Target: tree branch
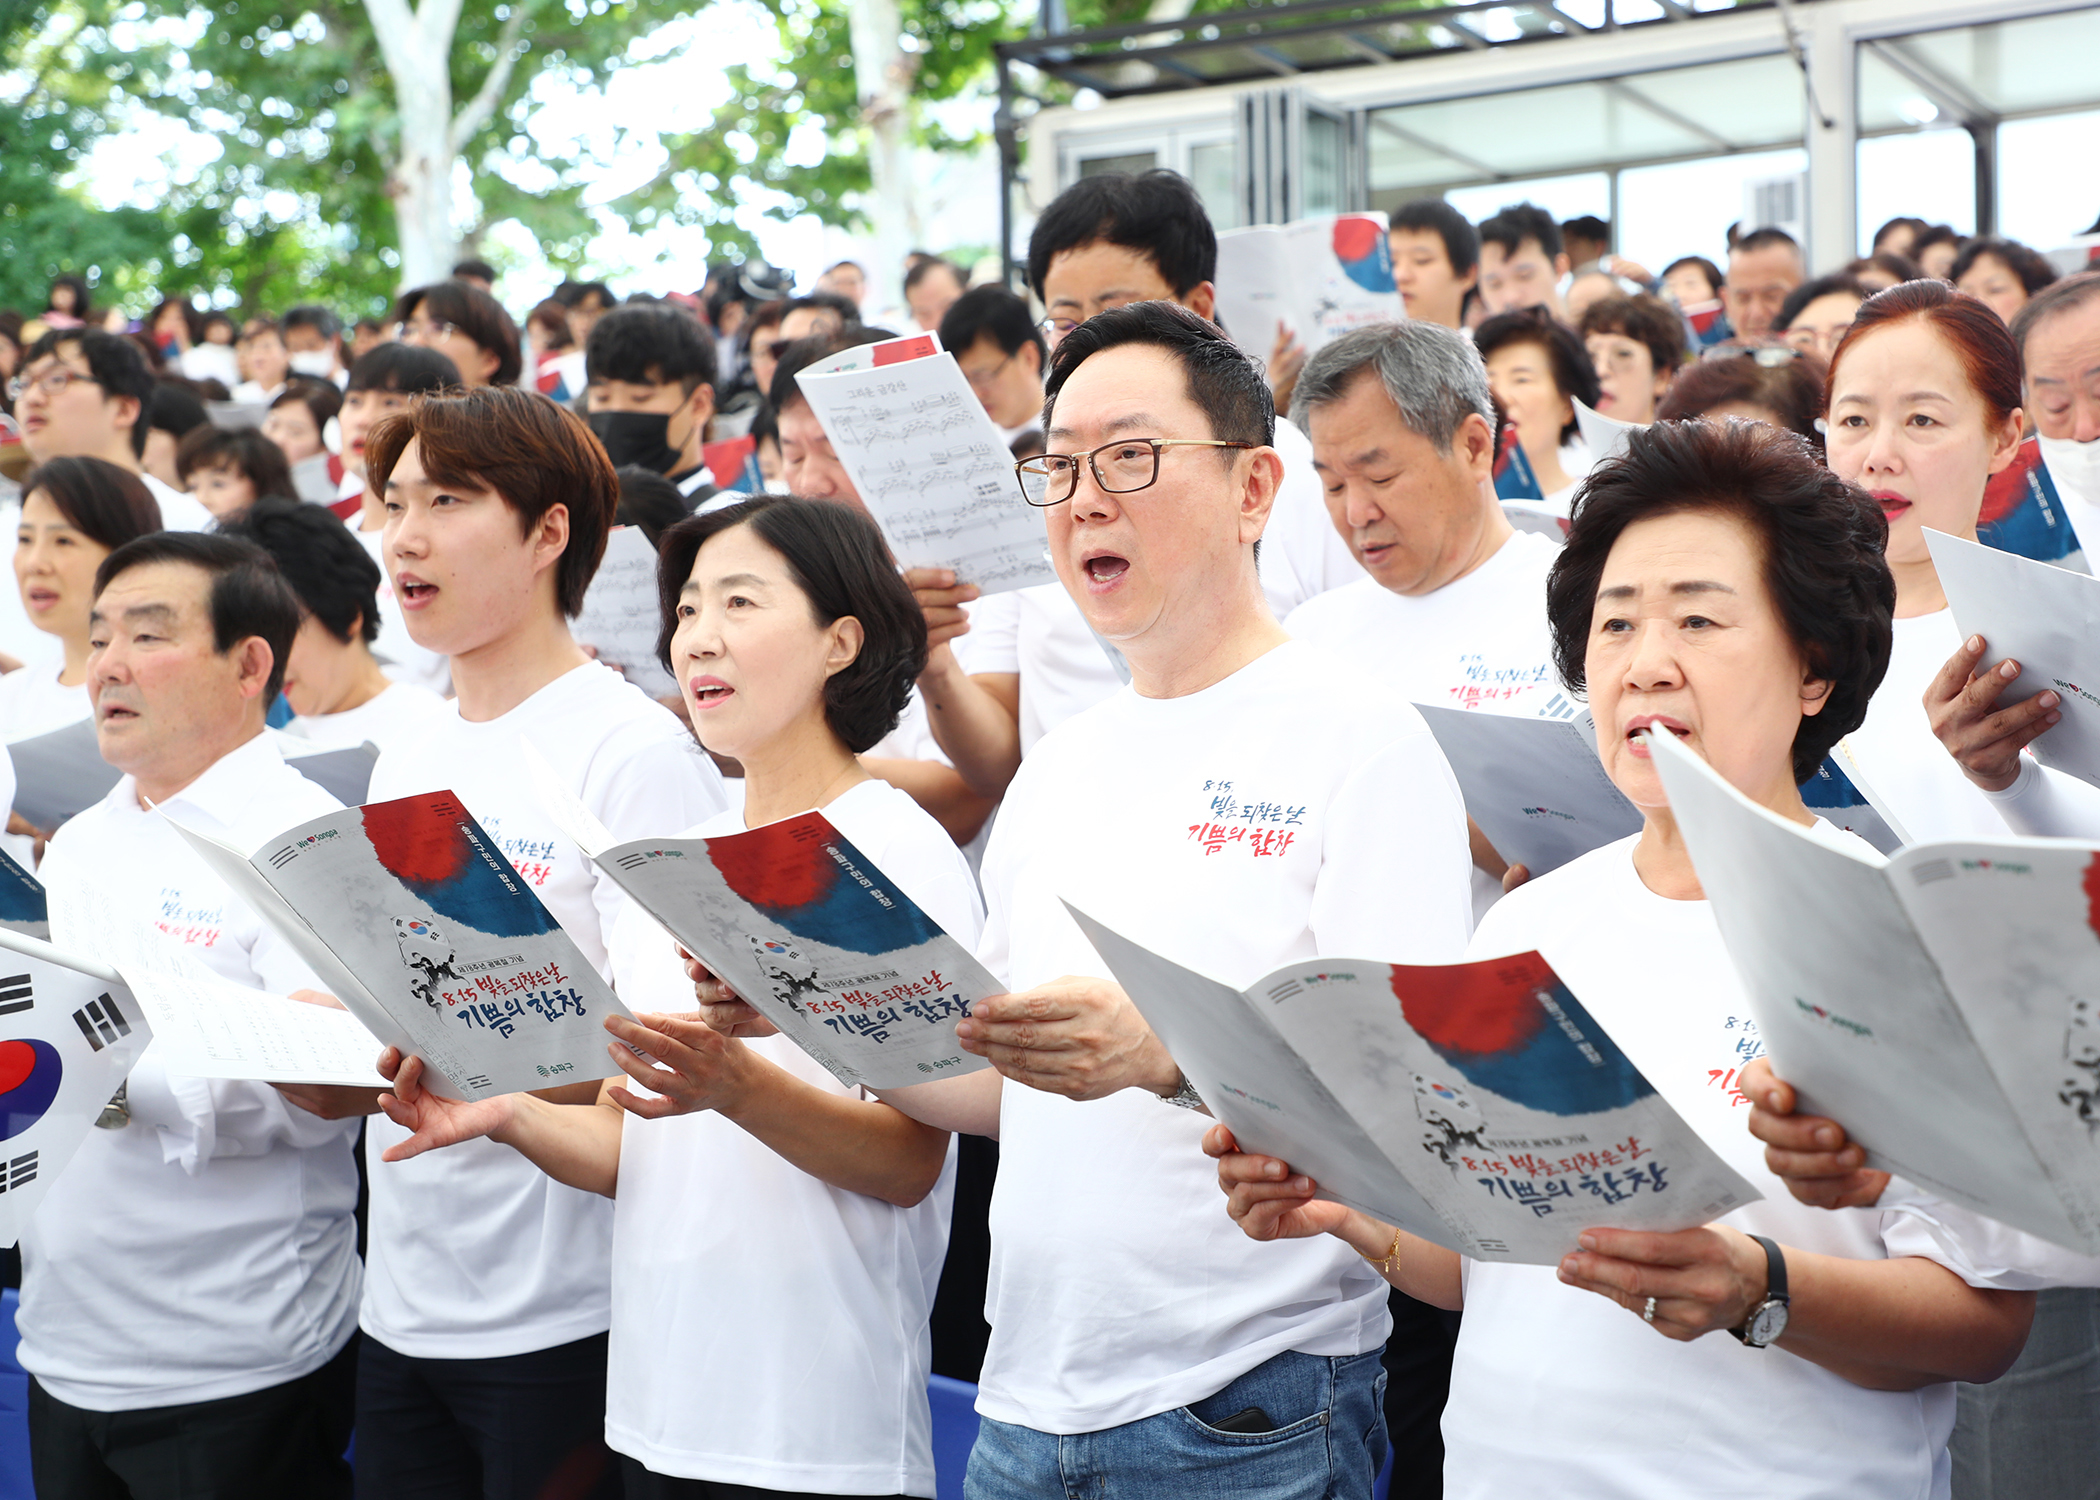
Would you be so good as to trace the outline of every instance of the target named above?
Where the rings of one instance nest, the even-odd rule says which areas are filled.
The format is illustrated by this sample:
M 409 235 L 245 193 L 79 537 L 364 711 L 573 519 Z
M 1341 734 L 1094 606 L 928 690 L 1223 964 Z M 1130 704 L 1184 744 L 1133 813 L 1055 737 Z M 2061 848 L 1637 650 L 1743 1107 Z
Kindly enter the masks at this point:
M 448 133 L 454 155 L 461 153 L 473 136 L 492 117 L 511 78 L 521 50 L 519 44 L 531 7 L 527 0 L 511 0 L 511 10 L 496 41 L 496 57 L 476 94 L 459 110 Z
M 406 0 L 363 0 L 376 39 L 389 72 L 397 82 L 407 75 L 412 65 L 411 59 L 418 46 L 419 17 L 411 10 Z

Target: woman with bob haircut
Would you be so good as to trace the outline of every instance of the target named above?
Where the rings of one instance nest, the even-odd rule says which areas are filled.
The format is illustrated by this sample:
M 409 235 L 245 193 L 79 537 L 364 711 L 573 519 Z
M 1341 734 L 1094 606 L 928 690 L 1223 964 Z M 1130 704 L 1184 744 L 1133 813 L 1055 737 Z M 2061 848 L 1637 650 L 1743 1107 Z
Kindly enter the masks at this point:
M 1599 399 L 1599 379 L 1583 341 L 1570 329 L 1537 308 L 1490 316 L 1475 333 L 1475 345 L 1487 366 L 1491 392 L 1516 425 L 1519 444 L 1534 473 L 1545 505 L 1565 514 L 1588 457 L 1575 416 L 1574 400 L 1595 407 Z
M 1835 352 L 1827 381 L 1826 452 L 1834 473 L 1868 491 L 1888 518 L 1888 561 L 1898 588 L 1890 669 L 1863 725 L 1847 739 L 1844 749 L 1880 808 L 1910 841 L 2004 835 L 2004 823 L 1985 792 L 1971 783 L 1935 737 L 1922 699 L 1957 655 L 1973 670 L 1981 661 L 1956 628 L 1923 534 L 1927 528 L 1975 542 L 1986 484 L 2014 460 L 2022 437 L 2022 360 L 2005 324 L 1981 302 L 1941 282 L 1921 279 L 1886 290 L 1865 302 Z
M 208 423 L 191 430 L 178 442 L 175 463 L 180 480 L 215 519 L 224 521 L 264 497 L 298 498 L 284 450 L 257 428 L 223 429 Z
M 131 539 L 162 530 L 160 506 L 134 473 L 97 458 L 67 457 L 50 460 L 25 476 L 13 561 L 14 577 L 26 617 L 37 629 L 58 638 L 63 654 L 57 672 L 33 664 L 0 675 L 0 740 L 15 741 L 46 733 L 87 718 L 92 710 L 86 688 L 94 578 L 101 560 Z
M 932 1496 L 927 1319 L 945 1254 L 953 1176 L 950 1137 L 841 1085 L 796 1046 L 754 1020 L 736 1040 L 683 1015 L 695 998 L 691 972 L 672 938 L 631 903 L 613 929 L 612 970 L 639 1024 L 606 1023 L 654 1061 L 610 1049 L 633 1085 L 608 1079 L 594 1104 L 558 1105 L 525 1094 L 462 1105 L 423 1092 L 418 1061 L 403 1065 L 387 1113 L 415 1134 L 387 1153 L 391 1161 L 483 1134 L 512 1147 L 565 1183 L 614 1198 L 613 1312 L 606 1426 L 630 1499 L 760 1492 Z M 746 806 L 706 820 L 680 837 L 717 838 L 817 809 L 957 940 L 973 944 L 984 915 L 966 861 L 938 824 L 904 793 L 867 774 L 857 757 L 895 726 L 927 653 L 924 617 L 892 566 L 878 527 L 859 510 L 829 502 L 764 496 L 676 524 L 660 547 L 661 657 L 676 678 L 703 744 L 745 767 Z M 811 1428 L 804 1398 L 820 1387 L 825 1417 Z M 734 1289 L 726 1298 L 694 1295 L 701 1285 Z M 718 981 L 701 980 L 711 999 L 729 998 Z
M 442 352 L 457 367 L 462 385 L 470 389 L 485 386 L 514 387 L 524 367 L 519 332 L 505 308 L 488 292 L 466 282 L 449 280 L 404 292 L 394 310 L 392 319 L 399 324 L 402 342 Z
M 1714 1085 L 1759 1049 L 1743 993 L 1667 802 L 1645 735 L 1670 732 L 1748 798 L 1837 845 L 1867 846 L 1811 816 L 1796 787 L 1865 712 L 1887 661 L 1895 590 L 1882 556 L 1885 524 L 1867 497 L 1823 468 L 1801 440 L 1757 423 L 1662 423 L 1631 435 L 1624 454 L 1592 470 L 1547 587 L 1556 664 L 1569 691 L 1589 696 L 1604 770 L 1645 816 L 1642 831 L 1517 888 L 1487 913 L 1467 952 L 1476 959 L 1538 949 L 1563 975 L 1583 975 L 1580 999 L 1675 1109 L 1766 1197 L 1706 1226 L 1671 1234 L 1592 1230 L 1557 1268 L 1472 1262 L 1343 1206 L 1313 1199 L 1314 1184 L 1275 1159 L 1242 1154 L 1222 1125 L 1206 1137 L 1234 1218 L 1256 1240 L 1326 1233 L 1342 1238 L 1410 1295 L 1464 1312 L 1445 1417 L 1446 1494 L 1458 1499 L 1527 1493 L 1667 1500 L 1698 1493 L 1889 1500 L 1945 1497 L 1957 1381 L 1990 1381 L 2018 1355 L 2033 1304 L 2027 1294 L 1975 1289 L 1934 1259 L 1930 1236 L 1901 1213 L 1811 1211 L 1788 1197 L 1744 1131 L 1733 1092 Z M 1783 1263 L 1788 1315 L 1769 1348 L 1748 1343 L 1750 1314 L 1764 1304 Z
M 1600 384 L 1594 409 L 1619 421 L 1645 425 L 1654 419 L 1656 402 L 1666 393 L 1684 362 L 1686 352 L 1685 323 L 1681 314 L 1654 296 L 1644 295 L 1610 297 L 1591 306 L 1582 315 L 1579 327 Z

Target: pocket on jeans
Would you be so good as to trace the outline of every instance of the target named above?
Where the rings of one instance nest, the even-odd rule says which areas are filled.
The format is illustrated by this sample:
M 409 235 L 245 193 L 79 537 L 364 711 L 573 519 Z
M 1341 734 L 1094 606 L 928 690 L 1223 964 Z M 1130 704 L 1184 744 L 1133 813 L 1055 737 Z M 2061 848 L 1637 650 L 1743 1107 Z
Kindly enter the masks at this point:
M 1180 1407 L 1172 1413 L 1191 1433 L 1208 1441 L 1231 1447 L 1248 1448 L 1273 1447 L 1311 1434 L 1324 1432 L 1330 1424 L 1330 1412 L 1323 1409 L 1285 1426 L 1261 1433 L 1251 1433 L 1225 1430 L 1210 1425 L 1199 1418 L 1187 1407 Z

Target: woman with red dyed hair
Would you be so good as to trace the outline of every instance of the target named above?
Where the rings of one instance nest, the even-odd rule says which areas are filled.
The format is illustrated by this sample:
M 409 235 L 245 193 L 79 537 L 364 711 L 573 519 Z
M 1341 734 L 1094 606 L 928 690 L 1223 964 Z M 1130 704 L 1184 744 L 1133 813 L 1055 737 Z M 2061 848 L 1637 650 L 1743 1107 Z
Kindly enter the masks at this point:
M 1925 540 L 1926 528 L 1974 541 L 1986 484 L 2013 461 L 2023 433 L 2021 358 L 2002 321 L 1978 300 L 1933 280 L 1890 287 L 1864 303 L 1833 355 L 1826 387 L 1826 454 L 1833 471 L 1871 493 L 1889 521 L 1887 560 L 1897 586 L 1893 658 L 1863 725 L 1842 743 L 1840 759 L 1909 840 L 2004 836 L 2005 826 L 1986 793 L 1972 784 L 1934 736 L 1922 699 L 1947 660 L 1963 646 Z

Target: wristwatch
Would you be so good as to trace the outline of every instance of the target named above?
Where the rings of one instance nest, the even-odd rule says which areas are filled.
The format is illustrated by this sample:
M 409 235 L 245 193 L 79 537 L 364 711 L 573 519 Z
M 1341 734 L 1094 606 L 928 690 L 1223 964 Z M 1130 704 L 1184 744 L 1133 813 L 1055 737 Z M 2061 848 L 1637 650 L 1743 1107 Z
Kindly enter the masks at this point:
M 1157 1096 L 1164 1102 L 1173 1106 L 1194 1111 L 1203 1111 L 1207 1106 L 1185 1073 L 1181 1073 L 1175 1094 Z
M 1766 1296 L 1751 1311 L 1743 1324 L 1729 1331 L 1746 1347 L 1765 1348 L 1777 1341 L 1786 1331 L 1789 1313 L 1789 1296 L 1785 1262 L 1780 1246 L 1765 1236 L 1751 1235 L 1766 1256 L 1768 1279 Z

